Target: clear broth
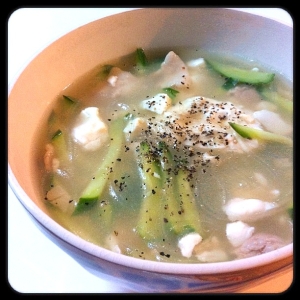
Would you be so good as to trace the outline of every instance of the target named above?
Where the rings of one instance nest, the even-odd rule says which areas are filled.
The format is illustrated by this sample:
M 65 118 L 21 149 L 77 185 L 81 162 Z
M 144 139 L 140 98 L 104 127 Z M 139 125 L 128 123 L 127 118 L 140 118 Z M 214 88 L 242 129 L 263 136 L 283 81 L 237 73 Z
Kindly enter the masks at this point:
M 203 230 L 203 241 L 195 247 L 194 254 L 217 249 L 222 250 L 225 254 L 221 260 L 231 260 L 238 259 L 235 249 L 228 241 L 225 231 L 226 225 L 229 221 L 222 207 L 228 200 L 237 197 L 264 199 L 278 204 L 278 209 L 266 214 L 264 218 L 248 224 L 255 227 L 255 231 L 278 236 L 286 244 L 293 242 L 293 222 L 287 210 L 293 200 L 293 148 L 276 143 L 269 143 L 259 150 L 241 154 L 233 152 L 215 152 L 221 156 L 222 163 L 218 164 L 208 163 L 203 166 L 198 166 L 192 181 L 197 205 Z M 45 145 L 50 142 L 57 127 L 52 125 L 48 116 L 44 123 L 40 126 L 34 146 L 38 149 L 37 160 L 37 167 L 41 180 L 40 184 L 41 198 L 51 217 L 68 230 L 92 243 L 112 250 L 109 238 L 117 244 L 123 254 L 142 259 L 172 262 L 182 262 L 201 263 L 195 254 L 188 258 L 182 256 L 177 244 L 177 237 L 166 230 L 166 234 L 164 240 L 148 243 L 138 235 L 135 230 L 143 196 L 142 185 L 137 166 L 135 144 L 124 140 L 123 149 L 128 147 L 131 151 L 121 151 L 120 157 L 102 196 L 93 206 L 77 215 L 65 213 L 45 199 L 50 186 L 51 174 L 45 170 L 44 163 Z M 49 117 L 54 111 L 59 117 L 59 127 L 70 135 L 79 112 L 86 107 L 93 106 L 99 107 L 102 120 L 107 122 L 121 111 L 151 118 L 156 113 L 139 109 L 139 102 L 162 91 L 154 86 L 150 79 L 141 81 L 141 85 L 127 94 L 115 95 L 105 89 L 107 77 L 100 75 L 104 64 L 101 64 L 69 85 L 57 96 L 47 114 Z M 103 146 L 98 150 L 91 152 L 84 151 L 70 138 L 69 140 L 72 158 L 69 164 L 63 166 L 60 179 L 73 199 L 78 199 L 105 155 L 107 147 Z M 256 110 L 259 101 L 263 101 L 258 96 L 252 101 L 246 97 L 242 99 L 235 98 L 234 94 L 221 88 L 224 78 L 207 67 L 195 68 L 188 67 L 189 71 L 199 80 L 199 84 L 193 84 L 189 89 L 179 93 L 175 98 L 178 102 L 193 96 L 202 96 L 223 101 L 230 101 L 250 112 Z M 198 49 L 175 49 L 176 54 L 185 62 L 202 57 L 216 57 L 237 66 L 254 67 L 270 71 L 268 67 L 252 61 L 220 54 L 205 53 Z M 291 101 L 293 96 L 292 84 L 276 72 L 275 80 L 270 84 L 270 88 Z M 111 227 L 106 228 L 99 214 L 99 207 L 102 200 L 112 203 L 113 210 L 113 221 Z M 133 54 L 108 63 L 137 76 L 136 67 Z M 78 105 L 71 113 L 61 105 L 62 95 L 67 95 L 79 100 Z M 159 57 L 164 57 L 169 52 L 164 49 L 147 54 L 149 60 Z M 277 111 L 286 123 L 293 124 L 292 114 L 286 114 L 277 109 Z M 269 192 L 279 191 L 278 196 Z M 159 62 L 154 68 L 155 70 L 160 66 Z M 261 178 L 266 178 L 266 185 Z M 255 87 L 245 86 L 250 89 Z

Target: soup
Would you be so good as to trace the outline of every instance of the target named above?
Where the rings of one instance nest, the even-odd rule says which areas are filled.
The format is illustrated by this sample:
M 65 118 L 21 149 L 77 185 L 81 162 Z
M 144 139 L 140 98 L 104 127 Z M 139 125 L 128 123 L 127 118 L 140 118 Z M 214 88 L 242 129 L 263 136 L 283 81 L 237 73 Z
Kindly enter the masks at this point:
M 57 96 L 39 129 L 36 140 L 37 154 L 37 170 L 40 174 L 41 199 L 49 213 L 57 222 L 75 234 L 90 242 L 122 254 L 142 259 L 170 262 L 185 262 L 202 263 L 235 260 L 271 251 L 291 243 L 293 239 L 293 139 L 293 119 L 292 84 L 275 71 L 245 58 L 230 57 L 219 53 L 209 53 L 196 49 L 182 49 L 148 52 L 138 48 L 135 52 L 125 57 L 98 66 L 69 85 Z

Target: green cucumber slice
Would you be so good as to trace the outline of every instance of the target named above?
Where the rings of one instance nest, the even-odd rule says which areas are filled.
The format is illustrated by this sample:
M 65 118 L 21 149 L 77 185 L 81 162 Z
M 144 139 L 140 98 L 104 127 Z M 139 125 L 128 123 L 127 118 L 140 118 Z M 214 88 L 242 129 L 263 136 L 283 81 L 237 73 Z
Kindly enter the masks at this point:
M 205 59 L 206 63 L 219 73 L 224 76 L 243 83 L 254 84 L 252 85 L 261 84 L 266 84 L 272 82 L 275 76 L 275 74 L 273 73 L 250 70 L 240 68 L 227 64 L 221 63 L 216 61 L 210 60 Z
M 229 125 L 240 135 L 245 138 L 250 139 L 256 139 L 265 141 L 274 142 L 280 143 L 288 145 L 292 145 L 293 143 L 292 139 L 288 137 L 258 129 L 247 126 L 242 125 L 231 122 L 229 122 Z

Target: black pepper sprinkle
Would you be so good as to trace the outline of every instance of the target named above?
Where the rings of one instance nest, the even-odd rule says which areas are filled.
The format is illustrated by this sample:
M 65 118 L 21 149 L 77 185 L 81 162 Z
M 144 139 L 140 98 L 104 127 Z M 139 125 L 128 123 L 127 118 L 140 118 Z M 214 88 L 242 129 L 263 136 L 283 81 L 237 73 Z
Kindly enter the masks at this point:
M 163 252 L 158 253 L 162 256 L 164 256 L 168 258 L 170 258 L 171 255 L 170 254 L 166 254 Z

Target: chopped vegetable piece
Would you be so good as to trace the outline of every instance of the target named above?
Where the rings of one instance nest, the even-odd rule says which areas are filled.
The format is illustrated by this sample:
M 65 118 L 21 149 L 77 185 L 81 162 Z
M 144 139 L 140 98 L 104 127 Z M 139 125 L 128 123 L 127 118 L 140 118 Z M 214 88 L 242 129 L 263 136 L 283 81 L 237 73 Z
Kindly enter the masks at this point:
M 69 96 L 63 95 L 63 98 L 70 104 L 76 104 L 78 101 L 74 98 Z
M 126 119 L 124 120 L 130 120 L 134 119 L 134 115 L 131 113 L 127 113 L 124 118 Z
M 58 100 L 60 103 L 59 109 L 57 110 L 55 110 L 56 118 L 56 122 L 60 124 L 62 124 L 65 120 L 70 118 L 73 114 L 76 109 L 78 108 L 79 100 L 76 99 L 70 96 L 64 95 L 60 96 L 59 96 Z
M 52 144 L 54 147 L 55 151 L 55 155 L 58 159 L 58 160 L 62 162 L 68 160 L 68 151 L 67 142 L 65 136 L 65 135 L 60 129 L 56 131 L 51 140 Z
M 184 229 L 180 235 L 183 236 L 190 232 L 196 232 L 201 234 L 202 230 L 201 222 L 199 213 L 197 208 L 195 199 L 193 196 L 193 192 L 189 182 L 185 171 L 182 168 L 180 168 L 176 177 L 177 189 L 177 194 L 180 200 L 182 208 L 184 212 L 184 218 L 185 222 Z
M 230 126 L 240 135 L 245 138 L 251 139 L 255 139 L 273 142 L 284 143 L 282 144 L 292 145 L 293 142 L 291 138 L 287 137 L 281 135 L 250 127 L 238 124 L 231 122 L 229 122 Z
M 148 65 L 148 61 L 144 51 L 142 48 L 137 48 L 136 53 L 136 62 L 137 66 L 139 69 L 140 70 L 144 70 L 147 65 Z
M 53 136 L 52 139 L 52 141 L 54 141 L 58 139 L 59 139 L 60 136 L 62 136 L 62 131 L 61 130 L 57 130 Z
M 182 210 L 178 201 L 175 189 L 176 181 L 174 177 L 176 172 L 174 167 L 172 155 L 164 142 L 159 142 L 159 148 L 161 152 L 160 161 L 161 159 L 162 173 L 162 179 L 164 191 L 164 200 L 165 206 L 166 224 L 170 231 L 177 235 L 181 233 L 184 226 L 185 225 L 181 223 L 184 219 L 182 215 Z
M 214 70 L 218 72 L 222 75 L 228 78 L 230 78 L 239 82 L 251 84 L 263 84 L 270 83 L 274 78 L 275 74 L 273 73 L 263 72 L 238 68 L 228 64 L 224 64 L 216 61 L 206 59 L 206 63 L 211 66 Z
M 240 81 L 231 78 L 227 78 L 225 82 L 222 86 L 225 90 L 229 90 L 235 87 L 239 82 Z
M 165 201 L 166 205 L 165 210 L 167 213 L 166 219 L 168 222 L 167 224 L 171 231 L 177 235 L 180 238 L 191 232 L 201 233 L 201 228 L 200 219 L 197 207 L 193 196 L 193 192 L 190 186 L 185 172 L 183 168 L 177 168 L 176 164 L 168 147 L 164 142 L 159 142 L 159 148 L 161 152 L 161 161 L 164 187 L 165 195 Z
M 84 208 L 93 204 L 98 200 L 102 193 L 104 189 L 109 178 L 110 169 L 116 160 L 120 152 L 122 144 L 123 139 L 124 117 L 112 121 L 110 128 L 109 134 L 112 138 L 108 149 L 107 150 L 107 154 L 96 172 L 96 173 L 82 193 L 76 205 L 75 213 L 82 211 Z
M 150 145 L 147 141 L 143 141 L 140 143 L 139 168 L 141 177 L 143 182 L 144 198 L 142 202 L 138 219 L 138 223 L 136 229 L 140 236 L 148 242 L 157 241 L 163 237 L 163 231 L 164 225 L 163 221 L 162 196 L 162 192 L 161 169 L 158 161 L 154 154 L 151 150 Z
M 77 107 L 78 101 L 78 100 L 70 96 L 63 95 L 63 101 L 62 110 L 60 110 L 66 114 L 66 115 L 62 117 L 64 117 L 68 115 Z
M 174 100 L 176 96 L 176 95 L 180 92 L 172 88 L 163 88 L 163 91 L 173 100 Z
M 99 79 L 104 79 L 108 76 L 110 72 L 113 67 L 113 65 L 103 65 L 101 68 L 101 69 L 97 75 L 97 77 L 101 78 Z
M 48 119 L 49 129 L 49 133 L 52 138 L 53 133 L 57 131 L 58 129 L 62 127 L 62 123 L 71 116 L 74 112 L 78 105 L 78 100 L 72 97 L 64 95 L 60 96 L 59 96 L 58 100 L 60 104 L 59 108 L 57 109 L 52 110 L 52 111 Z

